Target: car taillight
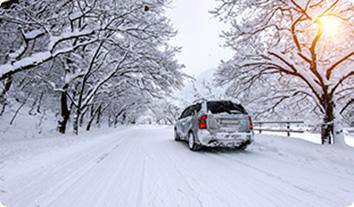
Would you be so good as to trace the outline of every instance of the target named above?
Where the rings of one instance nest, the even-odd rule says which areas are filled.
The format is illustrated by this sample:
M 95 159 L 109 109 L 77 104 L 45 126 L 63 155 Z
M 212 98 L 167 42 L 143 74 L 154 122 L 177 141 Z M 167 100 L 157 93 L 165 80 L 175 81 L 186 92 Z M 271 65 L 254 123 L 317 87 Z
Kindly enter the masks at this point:
M 207 119 L 207 115 L 202 115 L 201 117 L 200 115 L 199 122 L 199 128 L 202 129 L 207 129 L 207 121 L 206 123 Z
M 248 116 L 249 122 L 249 129 L 253 130 L 253 125 L 252 118 L 249 114 Z

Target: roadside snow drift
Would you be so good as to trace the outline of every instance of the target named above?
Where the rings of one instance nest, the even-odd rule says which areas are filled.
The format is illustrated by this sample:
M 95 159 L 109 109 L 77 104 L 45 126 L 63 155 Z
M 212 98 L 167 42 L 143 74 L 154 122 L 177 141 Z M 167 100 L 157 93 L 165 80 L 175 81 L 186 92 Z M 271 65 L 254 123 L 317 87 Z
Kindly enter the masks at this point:
M 140 126 L 116 130 L 104 131 L 95 135 L 82 135 L 78 137 L 65 137 L 25 140 L 2 140 L 0 147 L 0 201 L 7 207 L 41 206 L 60 207 L 66 206 L 85 207 L 89 206 L 116 207 L 125 207 L 136 206 L 141 207 L 192 206 L 216 207 L 221 206 L 295 206 L 348 207 L 354 202 L 354 149 L 349 147 L 323 146 L 295 139 L 270 135 L 257 135 L 254 143 L 244 152 L 209 149 L 198 152 L 191 152 L 184 143 L 173 141 L 173 132 L 172 127 Z

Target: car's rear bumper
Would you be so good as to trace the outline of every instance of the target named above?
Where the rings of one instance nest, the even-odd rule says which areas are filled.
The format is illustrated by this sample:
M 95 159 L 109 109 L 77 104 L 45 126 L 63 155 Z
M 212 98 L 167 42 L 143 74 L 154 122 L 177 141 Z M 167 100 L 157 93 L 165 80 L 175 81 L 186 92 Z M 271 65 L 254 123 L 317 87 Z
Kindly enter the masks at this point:
M 245 145 L 250 144 L 253 142 L 253 138 L 254 134 L 251 130 L 251 132 L 227 132 L 211 133 L 207 130 L 199 130 L 198 133 L 198 139 L 200 143 L 199 144 L 203 146 L 212 147 L 237 147 L 247 144 Z

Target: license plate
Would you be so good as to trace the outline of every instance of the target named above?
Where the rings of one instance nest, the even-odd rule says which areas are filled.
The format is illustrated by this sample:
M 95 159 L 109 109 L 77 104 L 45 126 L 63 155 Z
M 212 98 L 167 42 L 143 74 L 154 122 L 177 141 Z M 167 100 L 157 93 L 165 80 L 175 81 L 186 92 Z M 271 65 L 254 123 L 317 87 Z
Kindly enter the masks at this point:
M 223 124 L 232 125 L 236 125 L 240 124 L 240 121 L 238 120 L 222 120 L 221 123 Z

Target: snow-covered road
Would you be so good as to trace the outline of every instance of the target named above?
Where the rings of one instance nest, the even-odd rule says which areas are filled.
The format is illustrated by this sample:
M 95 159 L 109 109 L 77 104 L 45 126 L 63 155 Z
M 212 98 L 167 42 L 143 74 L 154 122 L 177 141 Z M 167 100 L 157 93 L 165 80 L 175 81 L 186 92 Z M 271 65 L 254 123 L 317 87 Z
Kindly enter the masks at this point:
M 0 152 L 3 156 L 0 160 L 0 200 L 6 207 L 70 207 L 114 207 L 164 207 L 181 206 L 185 207 L 250 206 L 294 206 L 349 207 L 354 200 L 354 148 L 339 148 L 331 146 L 322 146 L 300 140 L 263 135 L 256 137 L 255 142 L 246 152 L 236 152 L 229 150 L 203 150 L 199 152 L 191 152 L 184 143 L 173 141 L 173 131 L 171 127 L 142 126 L 115 130 L 89 137 L 72 138 L 64 144 L 58 144 L 65 141 L 56 139 L 53 146 L 48 143 L 50 139 L 34 140 L 30 142 L 20 141 L 1 144 Z

